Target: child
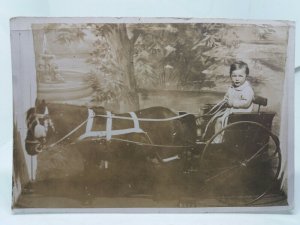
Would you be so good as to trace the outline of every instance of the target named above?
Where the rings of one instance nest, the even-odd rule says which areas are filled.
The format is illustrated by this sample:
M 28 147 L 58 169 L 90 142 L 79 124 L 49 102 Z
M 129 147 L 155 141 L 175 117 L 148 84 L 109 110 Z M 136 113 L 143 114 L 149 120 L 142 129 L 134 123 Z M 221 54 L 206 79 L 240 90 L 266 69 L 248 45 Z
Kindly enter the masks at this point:
M 213 116 L 213 120 L 215 119 L 216 123 L 215 124 L 215 133 L 219 132 L 222 128 L 226 126 L 229 114 L 237 112 L 251 112 L 253 109 L 253 105 L 254 93 L 252 88 L 250 84 L 247 80 L 249 74 L 249 70 L 248 65 L 242 61 L 238 61 L 230 65 L 230 77 L 232 82 L 232 86 L 228 90 L 224 97 L 224 104 L 227 108 L 224 110 L 218 112 Z M 215 138 L 214 143 L 222 143 L 222 133 Z

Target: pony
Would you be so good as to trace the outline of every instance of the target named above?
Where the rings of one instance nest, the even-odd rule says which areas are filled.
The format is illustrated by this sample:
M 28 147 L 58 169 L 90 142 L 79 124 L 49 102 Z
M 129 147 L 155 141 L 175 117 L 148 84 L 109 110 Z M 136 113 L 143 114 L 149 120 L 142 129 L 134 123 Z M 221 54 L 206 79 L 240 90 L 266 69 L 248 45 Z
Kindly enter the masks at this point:
M 108 167 L 107 163 L 117 159 L 139 162 L 147 160 L 157 163 L 169 162 L 184 157 L 186 150 L 190 150 L 195 144 L 197 134 L 195 119 L 194 115 L 186 114 L 180 115 L 167 108 L 159 106 L 147 108 L 133 112 L 117 114 L 106 111 L 104 107 L 97 107 L 89 108 L 75 105 L 54 103 L 46 103 L 44 99 L 41 101 L 37 100 L 35 107 L 28 110 L 26 119 L 28 128 L 26 140 L 26 149 L 28 154 L 33 155 L 38 154 L 42 151 L 61 146 L 69 146 L 79 151 L 84 159 L 84 164 L 85 170 L 92 174 L 95 168 L 104 167 Z

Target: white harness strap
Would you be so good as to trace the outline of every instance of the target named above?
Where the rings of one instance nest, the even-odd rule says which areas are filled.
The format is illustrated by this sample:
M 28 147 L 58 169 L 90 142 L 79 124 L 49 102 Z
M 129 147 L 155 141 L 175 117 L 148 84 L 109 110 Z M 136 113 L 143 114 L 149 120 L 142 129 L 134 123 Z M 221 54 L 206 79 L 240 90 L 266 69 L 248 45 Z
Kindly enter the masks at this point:
M 107 110 L 107 114 L 106 129 L 106 140 L 111 140 L 112 134 L 112 113 L 108 111 Z
M 139 122 L 137 117 L 135 113 L 136 112 L 132 112 L 128 113 L 130 114 L 134 123 L 134 128 L 138 134 L 138 132 L 141 132 L 141 130 L 139 126 Z
M 122 129 L 116 130 L 112 130 L 112 120 L 114 116 L 111 112 L 107 111 L 107 113 L 106 118 L 107 116 L 106 125 L 106 130 L 104 131 L 92 131 L 93 119 L 95 117 L 95 113 L 92 109 L 88 109 L 89 111 L 89 115 L 86 128 L 86 132 L 78 138 L 80 139 L 78 140 L 82 140 L 86 138 L 93 137 L 106 137 L 106 140 L 111 140 L 112 136 L 116 135 L 120 135 L 132 133 L 144 133 L 144 132 L 140 127 L 138 118 L 134 112 L 130 112 L 129 114 L 130 114 L 134 124 L 133 128 Z
M 95 115 L 94 111 L 92 109 L 88 109 L 88 119 L 86 127 L 86 133 L 88 133 L 92 130 L 93 122 Z

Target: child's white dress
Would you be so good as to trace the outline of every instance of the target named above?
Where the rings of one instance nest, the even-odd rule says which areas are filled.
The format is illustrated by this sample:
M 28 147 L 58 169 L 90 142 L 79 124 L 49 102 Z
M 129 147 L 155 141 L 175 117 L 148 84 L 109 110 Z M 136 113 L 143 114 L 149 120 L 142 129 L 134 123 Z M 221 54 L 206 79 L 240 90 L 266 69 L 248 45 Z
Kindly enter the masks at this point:
M 228 108 L 222 110 L 218 112 L 211 118 L 211 122 L 215 121 L 215 134 L 227 125 L 228 117 L 231 113 L 242 112 L 251 112 L 253 109 L 253 105 L 254 93 L 252 88 L 249 82 L 247 80 L 244 84 L 238 87 L 231 86 L 225 95 L 224 99 L 228 99 L 228 105 L 232 107 Z M 215 138 L 213 142 L 216 143 L 221 143 L 222 141 L 222 133 Z
M 253 105 L 254 93 L 252 88 L 248 81 L 246 81 L 242 86 L 236 87 L 231 86 L 228 90 L 225 96 L 228 100 L 228 104 L 232 107 L 227 109 L 231 112 L 229 113 L 238 112 L 251 112 L 253 109 Z

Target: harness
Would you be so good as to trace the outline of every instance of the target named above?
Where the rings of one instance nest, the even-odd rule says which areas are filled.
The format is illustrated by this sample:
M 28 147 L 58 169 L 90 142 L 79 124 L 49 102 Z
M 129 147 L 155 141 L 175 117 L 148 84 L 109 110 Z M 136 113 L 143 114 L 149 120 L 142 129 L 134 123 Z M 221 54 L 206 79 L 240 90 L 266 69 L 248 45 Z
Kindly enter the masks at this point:
M 91 109 L 88 109 L 88 117 L 87 122 L 86 129 L 85 133 L 78 138 L 78 140 L 84 140 L 82 139 L 93 137 L 91 138 L 98 137 L 96 138 L 106 137 L 107 141 L 111 140 L 112 136 L 119 135 L 134 133 L 146 133 L 140 128 L 139 124 L 139 120 L 134 112 L 130 112 L 131 120 L 132 120 L 134 124 L 134 128 L 128 128 L 124 129 L 112 130 L 112 119 L 115 118 L 113 114 L 109 111 L 106 112 L 106 119 L 107 117 L 106 124 L 106 130 L 104 131 L 92 131 L 92 127 L 94 122 L 94 119 L 96 116 L 95 112 Z M 129 118 L 130 118 L 130 117 L 126 117 Z
M 128 143 L 133 143 L 139 145 L 144 145 L 157 147 L 180 148 L 184 148 L 192 146 L 182 146 L 162 145 L 158 145 L 153 143 L 147 133 L 141 129 L 139 125 L 139 121 L 158 122 L 172 121 L 173 120 L 182 118 L 189 115 L 188 113 L 172 117 L 166 118 L 157 119 L 145 118 L 138 118 L 134 112 L 130 112 L 130 117 L 123 116 L 119 116 L 115 115 L 108 111 L 107 110 L 106 115 L 96 115 L 92 109 L 88 109 L 88 118 L 59 140 L 49 145 L 48 148 L 51 148 L 60 143 L 66 139 L 86 124 L 86 129 L 85 133 L 78 138 L 79 141 L 82 141 L 88 138 L 95 139 L 115 140 L 120 141 L 124 141 Z M 148 137 L 150 144 L 126 140 L 115 138 L 112 136 L 124 134 L 128 134 L 130 133 L 143 133 Z M 134 122 L 134 127 L 125 129 L 116 130 L 112 130 L 112 120 L 113 118 L 117 119 L 130 120 Z M 94 117 L 102 117 L 107 118 L 106 125 L 106 131 L 92 131 L 92 127 L 94 122 Z
M 41 152 L 45 149 L 50 149 L 62 142 L 76 132 L 85 125 L 86 125 L 85 133 L 78 137 L 76 141 L 69 144 L 74 144 L 78 141 L 99 140 L 104 140 L 108 141 L 112 140 L 127 143 L 127 144 L 131 143 L 136 145 L 156 147 L 173 148 L 190 148 L 194 145 L 186 145 L 180 146 L 176 145 L 165 145 L 157 144 L 153 143 L 150 137 L 147 132 L 140 128 L 139 121 L 156 122 L 161 122 L 170 121 L 182 118 L 191 115 L 187 113 L 171 117 L 165 118 L 156 119 L 146 118 L 138 118 L 135 112 L 130 112 L 129 115 L 131 116 L 123 116 L 115 115 L 108 111 L 103 115 L 97 115 L 92 109 L 88 109 L 88 118 L 72 130 L 67 134 L 52 144 L 46 145 L 43 140 L 33 139 L 26 139 L 25 141 L 26 145 L 32 146 L 27 150 L 28 154 L 33 155 L 37 154 Z M 144 134 L 148 139 L 148 143 L 122 139 L 113 136 L 128 134 L 137 133 Z M 133 127 L 124 129 L 113 130 L 112 127 L 113 118 L 118 119 L 127 120 L 131 120 L 133 123 Z M 106 130 L 102 131 L 93 131 L 92 129 L 94 122 L 94 117 L 101 117 L 106 118 Z M 45 114 L 34 113 L 34 121 L 40 124 L 38 120 L 41 118 L 48 118 L 48 110 L 46 107 Z M 33 124 L 31 119 L 27 119 L 31 122 L 27 122 L 28 127 L 32 127 Z M 50 118 L 48 123 L 55 131 L 54 126 Z
M 140 128 L 139 121 L 144 121 L 159 122 L 170 121 L 185 117 L 185 116 L 190 115 L 188 113 L 172 117 L 159 119 L 143 118 L 138 118 L 135 112 L 129 112 L 130 117 L 120 116 L 115 115 L 108 111 L 107 110 L 106 115 L 96 115 L 92 109 L 88 109 L 88 118 L 59 140 L 45 147 L 47 149 L 51 148 L 55 146 L 63 141 L 73 134 L 86 124 L 85 133 L 80 136 L 76 141 L 94 140 L 93 139 L 99 140 L 103 139 L 107 141 L 113 140 L 121 142 L 130 143 L 137 145 L 146 146 L 156 147 L 173 148 L 190 148 L 194 145 L 185 145 L 181 146 L 167 145 L 154 144 L 149 136 L 147 132 Z M 139 133 L 143 134 L 148 137 L 149 143 L 139 142 L 134 141 L 115 138 L 114 136 L 126 134 L 130 134 L 131 133 Z M 133 121 L 133 127 L 131 128 L 113 130 L 112 127 L 113 118 L 118 119 L 129 120 Z M 102 117 L 106 118 L 106 131 L 92 131 L 95 117 Z M 39 153 L 43 151 L 43 146 L 39 147 L 40 146 L 39 142 L 31 142 L 27 141 L 28 144 L 36 144 L 35 154 Z M 177 155 L 164 159 L 158 158 L 162 162 L 167 162 L 181 158 Z M 76 142 L 70 143 L 75 145 Z M 38 117 L 41 115 L 37 115 Z

